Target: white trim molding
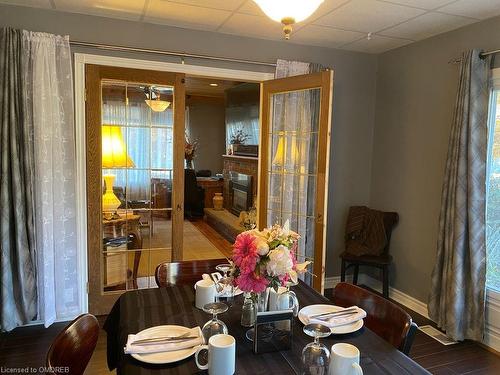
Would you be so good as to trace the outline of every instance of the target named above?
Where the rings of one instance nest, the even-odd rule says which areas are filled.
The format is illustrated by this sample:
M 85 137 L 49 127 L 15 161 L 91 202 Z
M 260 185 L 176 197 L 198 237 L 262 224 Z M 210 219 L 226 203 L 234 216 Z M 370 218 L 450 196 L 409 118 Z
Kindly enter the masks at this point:
M 487 288 L 486 295 L 486 322 L 485 333 L 483 341 L 484 344 L 492 348 L 498 352 L 500 352 L 500 293 L 494 290 Z

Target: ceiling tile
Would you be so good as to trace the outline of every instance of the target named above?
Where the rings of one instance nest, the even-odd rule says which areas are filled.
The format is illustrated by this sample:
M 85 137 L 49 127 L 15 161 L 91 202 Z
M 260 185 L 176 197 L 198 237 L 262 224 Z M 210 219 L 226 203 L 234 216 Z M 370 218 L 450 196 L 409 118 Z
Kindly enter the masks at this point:
M 236 10 L 241 4 L 247 0 L 170 0 L 170 2 L 183 4 L 204 7 L 232 11 Z M 163 1 L 168 1 L 166 0 L 160 0 Z
M 50 0 L 0 0 L 1 5 L 2 4 L 15 5 L 32 7 L 41 8 L 52 8 L 52 6 L 50 2 Z
M 343 49 L 361 52 L 372 53 L 380 53 L 412 43 L 412 40 L 398 39 L 375 35 L 373 35 L 370 40 L 364 38 L 342 47 Z
M 264 16 L 256 16 L 236 13 L 217 31 L 232 34 L 236 34 L 260 38 L 267 39 L 278 40 L 283 39 L 283 33 L 281 24 L 275 22 Z
M 439 9 L 440 12 L 444 12 L 450 14 L 457 15 L 479 19 L 485 19 L 499 15 L 500 15 L 500 0 L 461 0 L 445 6 Z
M 139 20 L 143 11 L 145 0 L 67 0 L 54 0 L 55 5 L 57 10 L 63 11 L 96 15 L 124 19 L 135 20 Z
M 347 43 L 352 42 L 363 37 L 366 34 L 362 33 L 342 30 L 316 25 L 308 25 L 291 35 L 290 42 L 311 45 L 326 47 L 331 48 L 336 48 Z
M 449 3 L 455 0 L 387 0 L 391 3 L 395 3 L 397 4 L 404 5 L 431 10 L 439 7 Z
M 206 30 L 216 30 L 222 22 L 228 18 L 231 14 L 229 11 L 206 8 L 182 4 L 161 0 L 150 0 L 144 19 L 148 22 L 164 24 L 175 26 Z
M 264 15 L 264 13 L 258 5 L 252 0 L 247 0 L 244 4 L 237 12 L 241 13 L 260 16 Z
M 424 10 L 373 0 L 354 0 L 344 5 L 325 16 L 314 22 L 315 24 L 355 31 L 366 32 L 374 32 L 394 25 L 424 13 Z
M 431 12 L 418 17 L 386 30 L 380 33 L 382 35 L 417 40 L 423 39 L 442 33 L 450 31 L 468 24 L 476 22 L 474 19 L 451 15 L 441 13 Z

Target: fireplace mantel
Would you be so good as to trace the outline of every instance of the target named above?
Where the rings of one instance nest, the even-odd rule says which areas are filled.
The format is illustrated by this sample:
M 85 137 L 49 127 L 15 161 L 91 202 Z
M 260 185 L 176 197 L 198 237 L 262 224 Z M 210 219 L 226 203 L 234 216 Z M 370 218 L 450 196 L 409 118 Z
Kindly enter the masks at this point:
M 245 156 L 235 155 L 222 155 L 223 158 L 227 158 L 231 160 L 241 160 L 253 162 L 257 163 L 258 161 L 258 157 Z

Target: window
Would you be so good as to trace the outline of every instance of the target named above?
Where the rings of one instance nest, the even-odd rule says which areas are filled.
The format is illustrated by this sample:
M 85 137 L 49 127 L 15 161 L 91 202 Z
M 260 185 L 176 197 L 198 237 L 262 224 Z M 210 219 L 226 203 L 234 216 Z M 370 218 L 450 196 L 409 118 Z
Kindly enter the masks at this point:
M 487 264 L 487 287 L 495 290 L 500 291 L 500 69 L 493 69 L 493 75 L 494 89 L 491 94 L 490 105 L 489 135 L 487 181 L 486 230 Z

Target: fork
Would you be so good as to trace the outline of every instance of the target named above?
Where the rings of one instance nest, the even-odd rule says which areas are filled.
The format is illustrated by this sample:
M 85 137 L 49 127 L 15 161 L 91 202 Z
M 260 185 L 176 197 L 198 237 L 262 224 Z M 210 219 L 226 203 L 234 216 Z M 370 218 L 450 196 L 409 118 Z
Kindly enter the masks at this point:
M 175 336 L 164 336 L 149 338 L 137 340 L 131 343 L 136 345 L 139 344 L 151 343 L 165 341 L 175 341 L 194 338 L 198 337 L 196 336 L 188 336 L 192 333 L 189 330 L 181 335 Z

